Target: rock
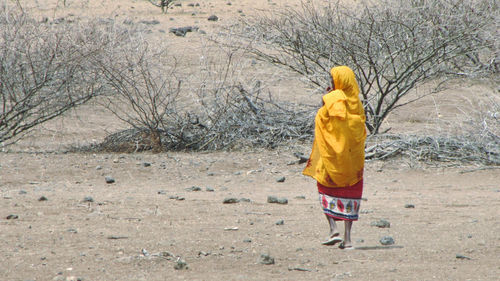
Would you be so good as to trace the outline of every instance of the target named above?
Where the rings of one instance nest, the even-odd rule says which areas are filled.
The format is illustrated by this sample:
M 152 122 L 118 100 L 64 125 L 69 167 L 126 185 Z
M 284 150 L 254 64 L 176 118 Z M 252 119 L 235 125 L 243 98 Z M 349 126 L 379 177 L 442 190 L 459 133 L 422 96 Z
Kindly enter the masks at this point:
M 190 3 L 186 6 L 193 7 L 196 5 L 194 3 Z
M 374 226 L 381 228 L 390 228 L 390 222 L 386 221 L 388 220 L 381 219 L 381 220 L 374 222 L 373 222 L 369 225 Z
M 281 204 L 288 204 L 288 202 L 287 198 L 278 198 L 278 202 L 276 203 Z
M 184 260 L 179 258 L 176 262 L 175 266 L 174 264 L 174 269 L 178 270 L 187 269 L 188 269 L 188 265 L 187 264 Z
M 403 207 L 408 208 L 415 208 L 415 205 L 411 204 L 405 204 L 405 206 Z
M 187 191 L 200 191 L 202 190 L 201 187 L 196 186 L 193 186 L 188 188 L 184 189 Z
M 142 249 L 141 252 L 145 257 L 146 255 L 146 257 L 150 255 L 148 251 L 146 249 Z
M 390 236 L 385 236 L 380 239 L 380 243 L 383 245 L 393 245 L 395 243 L 394 239 Z
M 43 196 L 42 196 L 37 200 L 40 201 L 47 201 L 48 200 L 47 197 Z
M 174 6 L 179 7 L 183 6 L 182 5 L 181 3 L 175 3 Z
M 215 15 L 212 15 L 208 17 L 208 20 L 211 21 L 218 21 L 219 18 Z
M 78 233 L 77 229 L 71 228 L 66 230 L 68 231 L 67 232 L 76 234 L 77 233 Z
M 464 259 L 471 260 L 471 258 L 463 255 L 461 254 L 456 254 L 456 258 L 459 259 Z
M 6 219 L 9 220 L 14 219 L 18 219 L 19 217 L 20 216 L 13 214 L 11 214 L 7 216 Z
M 199 251 L 198 256 L 207 256 L 211 254 L 203 251 Z
M 243 242 L 247 243 L 251 243 L 252 241 L 252 240 L 248 238 L 249 239 L 244 239 Z
M 208 171 L 207 176 L 215 176 L 215 173 L 213 172 L 209 172 Z
M 286 179 L 284 176 L 279 178 L 275 181 L 280 182 L 285 182 L 285 178 Z
M 149 162 L 144 162 L 141 164 L 145 167 L 150 167 L 152 164 Z
M 209 192 L 214 192 L 215 191 L 214 188 L 210 187 L 206 187 L 206 191 Z
M 268 254 L 261 254 L 258 261 L 260 264 L 271 265 L 275 263 L 275 261 L 273 257 L 272 257 Z
M 94 202 L 94 199 L 90 196 L 86 196 L 85 198 L 84 196 L 83 202 Z
M 164 190 L 159 190 L 157 193 L 161 195 L 165 195 L 167 192 Z
M 169 31 L 170 33 L 174 33 L 176 36 L 180 36 L 183 37 L 189 32 L 198 31 L 199 27 L 195 26 L 184 26 L 186 27 L 170 28 Z
M 278 220 L 276 223 L 276 225 L 284 225 L 284 220 L 280 219 L 282 220 Z
M 223 201 L 224 204 L 229 204 L 238 203 L 239 201 L 239 199 L 231 197 L 227 198 L 226 197 Z
M 276 203 L 278 202 L 278 198 L 275 196 L 268 196 L 267 198 L 267 202 L 270 203 Z
M 299 195 L 301 196 L 296 196 L 295 199 L 302 199 L 302 200 L 307 198 L 303 195 Z
M 248 198 L 240 198 L 240 201 L 243 202 L 247 202 L 247 203 L 252 201 Z
M 96 165 L 96 170 L 101 170 L 102 168 L 102 166 L 98 165 L 97 167 Z
M 268 196 L 267 198 L 267 202 L 269 203 L 286 204 L 288 203 L 288 200 L 285 198 L 279 198 L 275 196 Z
M 107 176 L 106 175 L 105 180 L 107 184 L 111 184 L 115 182 L 115 179 L 113 177 Z
M 19 193 L 21 195 L 27 194 L 27 191 L 23 190 L 20 190 Z

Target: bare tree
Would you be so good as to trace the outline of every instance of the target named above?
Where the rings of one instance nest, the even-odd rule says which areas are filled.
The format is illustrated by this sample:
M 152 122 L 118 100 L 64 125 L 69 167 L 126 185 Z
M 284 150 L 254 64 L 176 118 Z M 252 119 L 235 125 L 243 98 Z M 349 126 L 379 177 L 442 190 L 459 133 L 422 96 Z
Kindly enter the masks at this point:
M 61 115 L 65 112 L 82 104 L 101 93 L 103 89 L 101 82 L 100 75 L 88 60 L 91 54 L 98 53 L 110 43 L 103 34 L 101 29 L 98 25 L 90 23 L 77 24 L 73 23 L 60 24 L 36 21 L 20 10 L 1 5 L 0 11 L 0 144 L 5 145 L 14 143 L 36 126 Z
M 318 8 L 311 2 L 303 4 L 302 9 L 288 9 L 282 12 L 263 15 L 232 30 L 233 34 L 244 38 L 249 45 L 248 50 L 258 58 L 278 66 L 282 66 L 307 78 L 310 83 L 324 89 L 330 82 L 328 75 L 329 69 L 335 65 L 349 65 L 357 75 L 367 115 L 366 125 L 372 134 L 379 133 L 381 124 L 391 111 L 421 97 L 401 101 L 413 89 L 425 82 L 435 81 L 433 90 L 437 90 L 448 74 L 468 74 L 475 70 L 486 68 L 494 72 L 498 69 L 498 29 L 494 27 L 499 18 L 498 2 L 490 0 L 467 1 L 451 0 L 384 0 L 373 3 L 366 3 L 345 7 L 338 3 Z
M 105 106 L 120 119 L 126 122 L 136 129 L 141 130 L 146 129 L 151 147 L 156 151 L 162 150 L 162 134 L 169 134 L 167 128 L 169 123 L 177 118 L 177 100 L 181 87 L 181 78 L 176 76 L 176 59 L 167 55 L 166 49 L 156 46 L 154 52 L 150 49 L 148 43 L 135 37 L 129 37 L 124 48 L 112 50 L 104 57 L 95 58 L 94 62 L 103 71 L 107 85 L 113 94 L 105 98 Z
M 169 8 L 174 4 L 175 0 L 148 0 L 150 3 L 157 7 L 160 7 L 163 13 L 167 13 Z

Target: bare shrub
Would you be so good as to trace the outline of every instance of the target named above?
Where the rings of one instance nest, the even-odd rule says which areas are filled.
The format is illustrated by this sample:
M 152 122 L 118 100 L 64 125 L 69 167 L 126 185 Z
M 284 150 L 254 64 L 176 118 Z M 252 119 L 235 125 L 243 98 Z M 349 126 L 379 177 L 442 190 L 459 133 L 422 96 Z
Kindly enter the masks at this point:
M 98 23 L 68 23 L 61 24 L 46 22 L 37 22 L 28 15 L 18 9 L 1 4 L 0 12 L 0 144 L 5 145 L 14 143 L 31 131 L 33 127 L 59 116 L 71 109 L 88 101 L 103 92 L 102 81 L 100 74 L 89 61 L 90 56 L 100 52 L 113 44 L 106 35 L 105 28 Z
M 304 3 L 301 9 L 290 8 L 280 12 L 263 15 L 236 27 L 232 30 L 233 34 L 242 38 L 249 44 L 248 50 L 254 54 L 257 58 L 275 65 L 284 67 L 305 77 L 312 84 L 324 88 L 331 82 L 327 72 L 333 65 L 348 65 L 354 70 L 358 78 L 367 116 L 366 126 L 373 135 L 379 133 L 381 124 L 391 111 L 421 97 L 417 96 L 406 101 L 401 102 L 417 85 L 430 81 L 436 86 L 429 92 L 438 91 L 447 74 L 470 74 L 474 71 L 490 70 L 498 73 L 498 30 L 495 25 L 499 18 L 498 4 L 491 0 L 468 1 L 448 0 L 408 1 L 392 0 L 356 4 L 350 3 L 347 8 L 338 3 L 320 7 L 314 6 L 313 2 Z

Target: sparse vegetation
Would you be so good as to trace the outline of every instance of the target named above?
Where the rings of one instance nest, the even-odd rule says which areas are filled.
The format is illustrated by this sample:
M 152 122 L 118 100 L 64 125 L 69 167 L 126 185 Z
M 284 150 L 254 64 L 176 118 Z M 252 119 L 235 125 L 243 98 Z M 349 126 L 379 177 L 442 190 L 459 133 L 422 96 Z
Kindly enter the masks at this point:
M 355 72 L 358 79 L 367 117 L 366 125 L 372 135 L 380 133 L 380 127 L 391 111 L 422 97 L 422 94 L 409 97 L 409 93 L 418 86 L 431 81 L 433 86 L 427 93 L 437 92 L 442 89 L 443 81 L 456 75 L 464 76 L 477 75 L 498 75 L 499 60 L 498 45 L 498 30 L 494 24 L 500 20 L 497 1 L 486 0 L 476 1 L 438 0 L 420 1 L 383 0 L 375 3 L 363 2 L 358 4 L 350 3 L 346 7 L 339 3 L 317 6 L 312 2 L 304 3 L 301 9 L 290 8 L 278 14 L 270 13 L 246 22 L 232 30 L 232 34 L 241 38 L 249 45 L 247 49 L 259 59 L 290 70 L 301 75 L 314 85 L 323 89 L 330 84 L 329 69 L 334 65 L 349 65 Z M 404 96 L 409 98 L 403 102 Z

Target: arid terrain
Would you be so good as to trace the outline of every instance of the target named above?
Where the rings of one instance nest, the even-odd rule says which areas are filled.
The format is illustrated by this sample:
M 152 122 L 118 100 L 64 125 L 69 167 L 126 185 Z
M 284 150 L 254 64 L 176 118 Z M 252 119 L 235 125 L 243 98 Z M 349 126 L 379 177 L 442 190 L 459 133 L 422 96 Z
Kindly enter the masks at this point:
M 420 163 L 405 159 L 366 162 L 365 183 L 360 219 L 353 227 L 354 250 L 342 250 L 335 246 L 324 246 L 320 244 L 328 233 L 328 225 L 321 210 L 314 181 L 301 175 L 304 164 L 298 164 L 294 152 L 309 154 L 310 143 L 295 143 L 274 150 L 250 149 L 242 151 L 199 153 L 184 152 L 119 154 L 115 153 L 69 153 L 67 148 L 101 142 L 107 135 L 128 127 L 102 108 L 91 103 L 37 128 L 33 135 L 0 151 L 0 280 L 404 280 L 500 280 L 500 169 L 469 164 Z M 195 25 L 209 34 L 238 17 L 288 5 L 300 5 L 300 1 L 269 0 L 241 1 L 216 0 L 199 2 L 200 6 L 187 6 L 197 1 L 182 1 L 166 14 L 146 1 L 131 0 L 121 1 L 65 1 L 48 0 L 25 3 L 25 8 L 49 18 L 83 18 L 92 16 L 122 20 L 145 21 L 157 20 L 150 35 L 170 40 L 190 56 L 206 35 L 197 31 L 180 38 L 167 31 L 172 27 Z M 463 122 L 463 107 L 475 94 L 491 90 L 490 84 L 475 81 L 447 91 L 444 95 L 418 101 L 394 112 L 386 121 L 395 133 L 412 133 L 443 131 L 446 124 Z M 297 99 L 307 99 L 312 96 L 290 86 L 289 92 Z M 267 203 L 268 195 L 288 199 L 288 204 Z M 379 242 L 383 236 L 391 236 L 396 243 L 387 247 Z M 390 223 L 390 227 L 378 227 L 373 224 L 383 219 Z M 274 258 L 274 264 L 264 264 L 262 254 Z M 210 15 L 218 15 L 219 22 L 206 21 Z M 223 203 L 230 198 L 238 199 L 236 203 Z

